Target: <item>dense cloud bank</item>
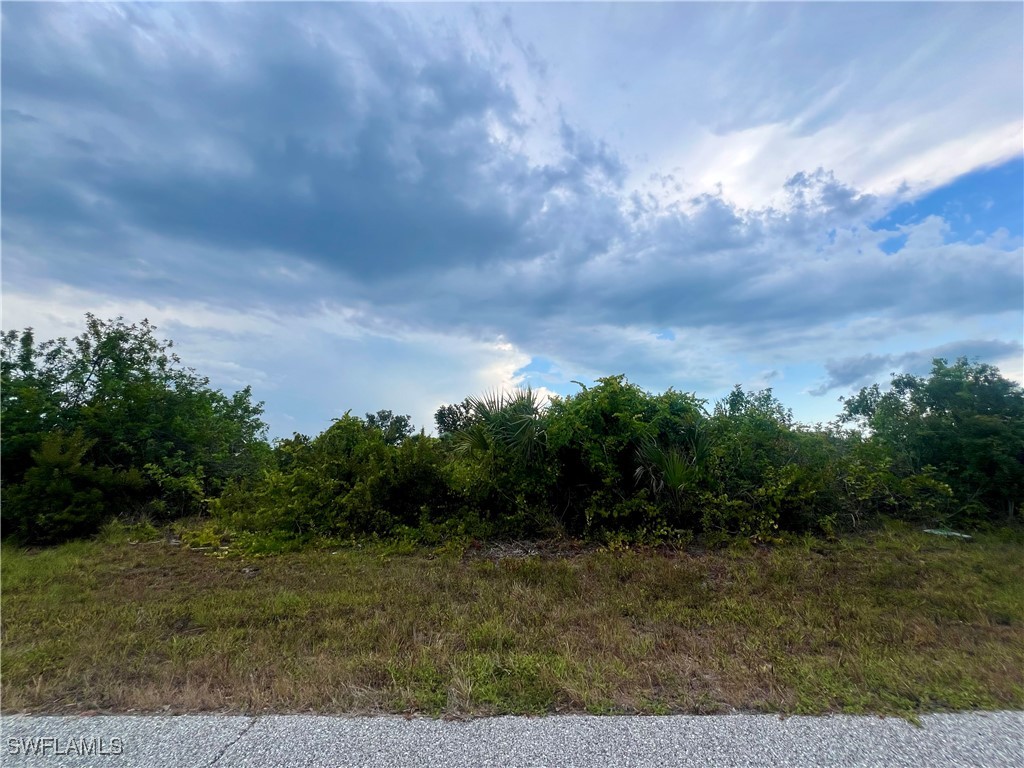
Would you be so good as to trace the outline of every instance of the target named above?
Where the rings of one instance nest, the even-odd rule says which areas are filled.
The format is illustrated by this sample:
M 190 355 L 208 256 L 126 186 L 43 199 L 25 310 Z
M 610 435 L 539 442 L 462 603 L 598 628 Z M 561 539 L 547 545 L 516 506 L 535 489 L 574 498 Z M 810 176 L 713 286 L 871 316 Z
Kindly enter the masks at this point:
M 825 377 L 805 386 L 816 395 L 860 383 L 888 366 L 920 366 L 925 356 L 953 352 L 995 360 L 1018 355 L 1023 273 L 1020 235 L 997 229 L 957 239 L 941 213 L 878 225 L 902 197 L 858 188 L 812 156 L 788 168 L 774 194 L 753 204 L 671 168 L 637 185 L 634 171 L 644 163 L 556 101 L 557 77 L 507 18 L 459 11 L 450 17 L 398 7 L 278 5 L 82 6 L 14 4 L 3 8 L 3 227 L 5 292 L 38 299 L 38 311 L 63 321 L 59 296 L 74 290 L 84 303 L 133 304 L 152 314 L 188 302 L 170 321 L 203 331 L 206 351 L 266 371 L 255 349 L 289 349 L 298 327 L 360 347 L 369 362 L 391 353 L 415 357 L 440 340 L 468 367 L 482 346 L 509 355 L 477 372 L 510 384 L 530 358 L 545 357 L 569 378 L 627 371 L 640 381 L 716 389 L 792 365 L 825 363 Z M 817 83 L 818 117 L 808 117 L 812 103 L 790 105 L 802 119 L 760 108 L 741 113 L 724 103 L 712 127 L 718 137 L 787 123 L 798 137 L 854 119 L 836 112 L 830 92 Z M 749 64 L 739 60 L 718 76 L 739 81 Z M 211 338 L 228 332 L 238 344 L 215 351 Z M 1001 116 L 978 113 L 997 128 Z

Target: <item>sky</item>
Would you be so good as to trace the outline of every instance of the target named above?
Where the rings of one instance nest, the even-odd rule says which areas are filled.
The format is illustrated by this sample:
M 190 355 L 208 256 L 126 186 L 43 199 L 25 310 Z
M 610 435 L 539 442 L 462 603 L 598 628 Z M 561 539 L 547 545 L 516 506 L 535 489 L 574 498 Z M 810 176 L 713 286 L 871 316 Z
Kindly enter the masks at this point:
M 319 433 L 341 414 L 391 409 L 431 432 L 436 407 L 487 391 L 528 385 L 546 394 L 570 394 L 601 376 L 621 374 L 653 393 L 672 387 L 714 402 L 738 384 L 751 391 L 769 387 L 806 424 L 834 419 L 844 397 L 895 372 L 926 374 L 934 357 L 977 359 L 1021 382 L 1024 327 L 1024 5 L 1017 3 L 283 4 L 2 4 L 2 327 L 33 328 L 40 339 L 81 333 L 86 313 L 153 322 L 186 362 L 227 392 L 251 385 L 275 437 Z

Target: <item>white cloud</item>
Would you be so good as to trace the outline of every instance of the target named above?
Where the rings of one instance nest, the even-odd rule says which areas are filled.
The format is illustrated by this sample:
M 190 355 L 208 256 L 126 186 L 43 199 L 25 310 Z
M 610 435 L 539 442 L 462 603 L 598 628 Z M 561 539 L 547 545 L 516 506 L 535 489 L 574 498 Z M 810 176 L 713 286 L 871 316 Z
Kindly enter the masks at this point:
M 234 310 L 199 301 L 170 304 L 152 300 L 132 300 L 52 283 L 28 293 L 5 289 L 3 299 L 3 329 L 34 328 L 37 339 L 76 336 L 84 330 L 84 316 L 88 311 L 105 320 L 122 314 L 129 322 L 148 318 L 157 328 L 158 338 L 171 338 L 183 362 L 209 378 L 215 387 L 233 390 L 253 384 L 255 399 L 265 399 L 274 436 L 283 436 L 286 429 L 317 433 L 329 425 L 329 420 L 349 409 L 358 415 L 383 408 L 411 414 L 417 427 L 434 428 L 433 416 L 438 406 L 490 390 L 511 390 L 524 382 L 515 372 L 529 363 L 531 357 L 503 338 L 478 338 L 410 328 L 342 306 L 325 303 L 308 313 Z M 545 398 L 551 391 L 541 386 L 536 390 Z
M 651 174 L 673 173 L 687 195 L 711 191 L 720 183 L 725 197 L 744 208 L 772 205 L 784 179 L 801 170 L 823 166 L 864 192 L 890 196 L 905 180 L 914 193 L 924 192 L 975 168 L 994 164 L 1019 154 L 1024 143 L 1021 8 L 1002 5 L 982 7 L 951 4 L 875 4 L 868 6 L 826 4 L 726 6 L 683 3 L 634 6 L 515 6 L 505 11 L 516 29 L 550 65 L 548 102 L 562 103 L 567 116 L 600 136 L 608 137 L 633 168 L 628 183 L 671 201 L 674 196 L 646 182 Z M 576 31 L 568 40 L 562 30 L 569 25 Z

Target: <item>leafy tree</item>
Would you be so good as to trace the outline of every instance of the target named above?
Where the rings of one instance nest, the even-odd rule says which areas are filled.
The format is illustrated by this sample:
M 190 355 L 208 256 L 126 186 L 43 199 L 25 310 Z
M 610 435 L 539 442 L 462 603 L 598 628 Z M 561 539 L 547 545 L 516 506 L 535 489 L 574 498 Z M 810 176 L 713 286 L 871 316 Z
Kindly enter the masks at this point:
M 794 456 L 794 446 L 788 438 L 794 426 L 793 414 L 779 402 L 770 388 L 754 393 L 747 393 L 738 384 L 727 397 L 717 403 L 714 410 L 712 425 L 715 432 L 720 471 L 725 473 L 723 480 L 730 485 L 730 495 L 740 496 L 750 493 L 760 486 L 769 467 L 779 467 L 789 463 Z
M 792 414 L 777 399 L 770 388 L 750 394 L 737 385 L 730 394 L 716 404 L 709 427 L 712 435 L 713 450 L 710 491 L 703 500 L 703 526 L 710 530 L 724 530 L 759 537 L 771 535 L 778 527 L 798 474 L 796 464 L 798 450 Z
M 960 516 L 964 519 L 992 517 L 999 512 L 1012 518 L 1024 494 L 1024 392 L 1019 385 L 1002 377 L 995 367 L 961 358 L 951 365 L 944 359 L 934 359 L 931 374 L 926 378 L 906 374 L 894 375 L 889 389 L 883 392 L 877 385 L 863 389 L 855 396 L 845 400 L 842 419 L 870 431 L 871 439 L 886 447 L 893 455 L 897 472 L 903 475 L 931 474 L 937 482 L 948 484 L 960 505 Z
M 637 450 L 637 467 L 634 473 L 635 480 L 639 483 L 647 481 L 655 498 L 666 492 L 672 501 L 677 522 L 683 517 L 688 495 L 692 495 L 706 475 L 711 443 L 703 424 L 695 425 L 686 447 L 678 445 L 666 447 L 649 438 L 643 440 Z
M 46 434 L 39 448 L 31 451 L 33 464 L 26 472 L 23 481 L 5 493 L 4 532 L 30 542 L 50 543 L 93 533 L 106 518 L 110 501 L 128 502 L 146 485 L 142 476 L 135 468 L 126 471 L 97 466 L 85 459 L 96 440 L 86 439 L 80 429 L 67 436 L 59 430 Z
M 443 438 L 451 436 L 468 428 L 475 418 L 472 398 L 467 398 L 460 403 L 440 406 L 435 414 L 435 423 L 438 429 L 438 435 Z
M 471 410 L 472 418 L 468 420 L 468 426 L 455 434 L 455 449 L 460 452 L 503 453 L 519 462 L 528 463 L 546 446 L 546 431 L 543 411 L 539 396 L 528 388 L 510 393 L 492 392 L 479 397 L 469 397 L 465 402 Z
M 397 445 L 415 432 L 410 415 L 397 415 L 388 410 L 379 410 L 376 414 L 366 413 L 366 423 L 369 428 L 379 430 L 382 434 L 385 443 L 392 446 Z
M 444 452 L 438 439 L 414 434 L 395 446 L 385 439 L 385 433 L 348 412 L 313 440 L 301 435 L 279 442 L 276 448 L 277 466 L 267 471 L 261 481 L 234 483 L 213 505 L 214 512 L 229 526 L 262 530 L 279 530 L 300 536 L 313 535 L 347 536 L 392 534 L 402 526 L 415 527 L 448 519 L 460 505 L 460 496 L 448 480 Z
M 636 452 L 637 466 L 634 473 L 636 482 L 647 481 L 655 498 L 667 495 L 672 504 L 673 522 L 676 527 L 685 523 L 692 527 L 694 519 L 686 519 L 700 502 L 700 492 L 706 486 L 711 468 L 715 437 L 704 409 L 704 402 L 670 389 L 654 398 L 657 409 L 651 423 L 651 435 L 643 438 Z
M 205 499 L 219 492 L 230 478 L 253 473 L 267 458 L 270 450 L 263 439 L 262 404 L 253 403 L 249 387 L 231 396 L 210 388 L 208 380 L 181 364 L 168 341 L 159 341 L 148 321 L 130 325 L 120 318 L 106 322 L 87 314 L 85 332 L 69 341 L 64 338 L 37 343 L 32 330 L 4 332 L 0 352 L 0 412 L 5 434 L 0 452 L 5 505 L 4 517 L 11 530 L 43 532 L 41 524 L 23 524 L 22 517 L 38 517 L 27 497 L 16 489 L 24 483 L 36 483 L 44 463 L 54 468 L 60 442 L 70 440 L 77 448 L 65 450 L 81 484 L 93 476 L 106 515 L 144 510 L 156 516 L 178 516 L 203 510 Z M 146 482 L 130 498 L 110 491 L 111 485 L 99 482 L 109 470 L 111 477 L 143 477 Z

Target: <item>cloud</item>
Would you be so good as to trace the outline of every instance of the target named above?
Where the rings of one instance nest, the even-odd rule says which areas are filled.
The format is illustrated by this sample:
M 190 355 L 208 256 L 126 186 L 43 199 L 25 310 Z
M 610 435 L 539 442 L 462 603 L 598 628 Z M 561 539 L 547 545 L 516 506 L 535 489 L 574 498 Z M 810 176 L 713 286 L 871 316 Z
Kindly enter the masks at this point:
M 809 393 L 818 397 L 838 388 L 856 388 L 876 382 L 877 378 L 897 371 L 925 376 L 931 369 L 933 360 L 939 358 L 951 361 L 964 357 L 973 360 L 993 362 L 1014 356 L 1018 358 L 1024 353 L 1024 347 L 1021 343 L 994 339 L 990 340 L 966 340 L 949 343 L 940 346 L 898 354 L 875 355 L 871 354 L 828 360 L 825 366 L 828 379 Z
M 256 399 L 265 400 L 272 437 L 285 437 L 293 431 L 316 434 L 328 426 L 331 419 L 351 409 L 357 416 L 386 407 L 410 413 L 416 426 L 431 431 L 437 407 L 492 388 L 511 389 L 526 381 L 521 370 L 531 358 L 502 337 L 485 339 L 426 331 L 386 322 L 341 304 L 326 302 L 302 311 L 270 310 L 262 312 L 230 309 L 197 300 L 188 303 L 135 300 L 62 286 L 28 293 L 6 290 L 4 297 L 5 328 L 32 325 L 38 339 L 76 336 L 83 331 L 86 311 L 108 319 L 122 314 L 135 321 L 146 317 L 156 326 L 158 338 L 171 338 L 184 362 L 210 377 L 213 386 L 231 391 L 253 384 Z M 544 397 L 550 391 L 544 386 L 535 387 Z
M 399 15 L 360 7 L 284 14 L 266 6 L 230 9 L 142 7 L 109 9 L 90 6 L 76 9 L 38 7 L 5 11 L 5 100 L 37 123 L 7 120 L 5 145 L 31 150 L 4 153 L 5 213 L 17 224 L 38 218 L 77 239 L 80 230 L 105 233 L 133 226 L 180 240 L 242 251 L 263 248 L 295 254 L 358 277 L 374 278 L 399 269 L 409 272 L 466 263 L 482 264 L 535 253 L 550 215 L 575 213 L 596 179 L 619 180 L 623 167 L 608 148 L 562 122 L 563 155 L 557 165 L 531 166 L 506 137 L 522 134 L 515 97 L 492 68 L 472 60 L 458 47 L 434 51 Z M 160 20 L 166 15 L 187 28 L 200 27 L 207 33 L 194 42 Z M 75 46 L 60 47 L 57 33 L 75 20 Z
M 624 372 L 648 388 L 681 387 L 712 395 L 738 382 L 771 383 L 820 394 L 908 360 L 900 349 L 933 350 L 956 334 L 1013 346 L 1024 306 L 1022 244 L 991 225 L 963 240 L 941 210 L 898 224 L 883 219 L 898 201 L 969 166 L 995 161 L 1020 136 L 1018 68 L 1006 79 L 972 76 L 1002 69 L 1021 47 L 1011 31 L 1020 8 L 986 6 L 976 15 L 950 7 L 873 8 L 873 22 L 836 6 L 561 6 L 490 8 L 338 5 L 12 5 L 3 12 L 3 224 L 5 325 L 73 325 L 68 308 L 108 315 L 149 313 L 229 386 L 249 376 L 263 387 L 275 410 L 306 426 L 337 408 L 410 410 L 423 423 L 438 403 L 528 379 L 532 359 L 551 361 L 543 385 Z M 949 33 L 955 26 L 993 36 L 985 47 Z M 824 383 L 809 381 L 836 349 Z
M 945 183 L 981 165 L 1001 162 L 1021 153 L 1020 122 L 1023 106 L 1021 7 L 877 3 L 869 7 L 824 3 L 731 5 L 680 3 L 636 6 L 595 4 L 552 9 L 527 3 L 507 11 L 518 32 L 532 41 L 538 54 L 553 61 L 549 92 L 601 135 L 616 136 L 632 164 L 631 181 L 639 185 L 653 173 L 677 172 L 706 192 L 721 183 L 726 197 L 746 207 L 770 205 L 785 179 L 798 170 L 824 166 L 859 189 L 883 196 L 895 193 L 905 181 L 914 194 Z M 575 32 L 570 42 L 562 30 L 571 25 Z

